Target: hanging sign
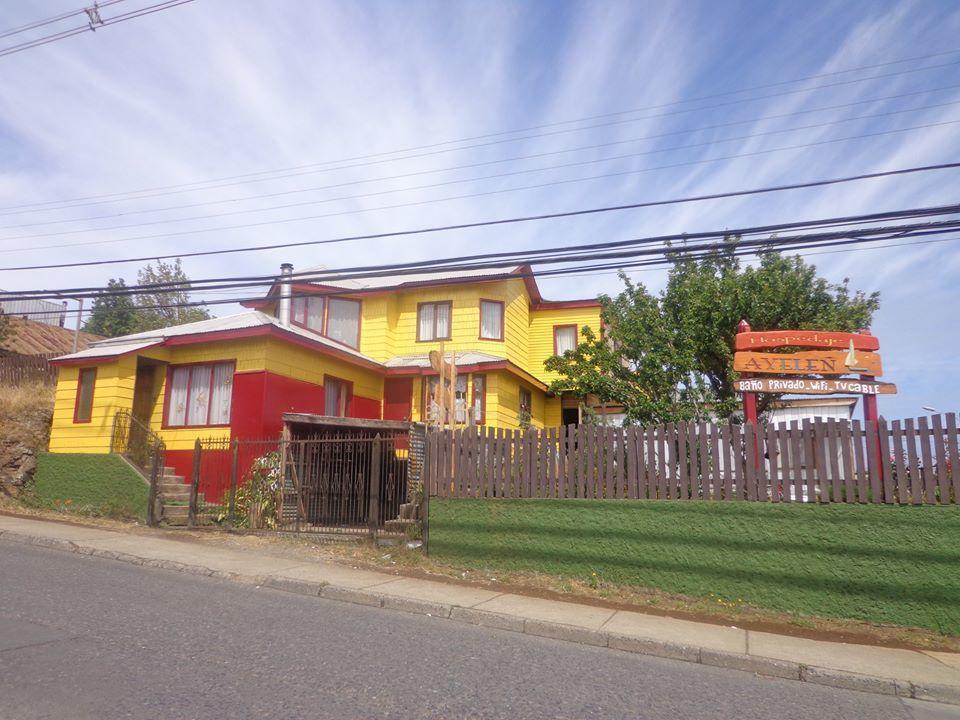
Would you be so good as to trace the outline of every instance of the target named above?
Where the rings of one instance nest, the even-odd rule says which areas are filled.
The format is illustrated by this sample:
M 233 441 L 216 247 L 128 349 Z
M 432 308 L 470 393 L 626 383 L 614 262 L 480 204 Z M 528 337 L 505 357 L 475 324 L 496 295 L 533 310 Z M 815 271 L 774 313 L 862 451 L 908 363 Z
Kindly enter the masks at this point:
M 849 351 L 816 351 L 789 353 L 736 352 L 734 356 L 734 370 L 738 372 L 798 375 L 844 375 L 853 373 L 874 376 L 882 376 L 881 356 L 872 352 L 858 352 L 851 348 Z
M 831 379 L 791 378 L 760 377 L 739 380 L 734 383 L 735 389 L 742 392 L 786 393 L 804 395 L 825 395 L 837 393 L 844 393 L 870 395 L 887 394 L 896 394 L 897 390 L 896 385 L 888 383 L 848 379 Z
M 780 347 L 798 347 L 847 349 L 852 346 L 857 351 L 875 351 L 879 349 L 879 339 L 872 335 L 857 333 L 849 333 L 809 330 L 781 330 L 762 332 L 741 332 L 736 335 L 736 350 L 761 350 Z

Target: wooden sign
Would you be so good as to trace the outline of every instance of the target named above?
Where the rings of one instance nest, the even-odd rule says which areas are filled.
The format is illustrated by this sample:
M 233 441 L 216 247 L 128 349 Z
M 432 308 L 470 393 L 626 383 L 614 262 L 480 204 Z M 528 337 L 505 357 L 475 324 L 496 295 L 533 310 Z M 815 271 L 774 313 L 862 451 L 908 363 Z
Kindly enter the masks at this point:
M 736 350 L 761 350 L 786 346 L 843 349 L 849 349 L 851 343 L 856 351 L 875 351 L 879 349 L 879 340 L 876 336 L 857 333 L 849 333 L 808 330 L 782 330 L 763 332 L 741 332 L 736 335 Z
M 882 375 L 881 357 L 874 352 L 840 351 L 808 351 L 791 353 L 736 352 L 734 358 L 734 370 L 740 372 L 766 374 L 808 375 L 812 374 L 829 375 L 844 375 L 853 373 L 874 376 Z
M 849 379 L 828 380 L 824 379 L 763 377 L 738 380 L 734 384 L 735 389 L 742 392 L 784 393 L 806 395 L 825 395 L 837 393 L 845 393 L 869 395 L 888 394 L 896 394 L 897 390 L 896 385 L 888 383 Z

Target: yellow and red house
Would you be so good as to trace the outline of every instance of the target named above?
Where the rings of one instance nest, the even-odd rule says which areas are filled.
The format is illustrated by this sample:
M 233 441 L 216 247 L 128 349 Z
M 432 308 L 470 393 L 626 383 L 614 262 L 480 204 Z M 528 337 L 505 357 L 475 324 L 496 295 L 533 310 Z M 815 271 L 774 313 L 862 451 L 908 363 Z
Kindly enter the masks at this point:
M 247 303 L 247 312 L 101 341 L 82 351 L 55 359 L 59 371 L 50 452 L 109 453 L 114 415 L 123 409 L 164 439 L 168 464 L 187 477 L 195 438 L 253 438 L 278 434 L 285 411 L 388 420 L 427 420 L 430 412 L 430 385 L 438 381 L 427 354 L 441 346 L 455 355 L 458 372 L 458 421 L 465 421 L 470 412 L 476 423 L 505 428 L 558 426 L 579 421 L 580 399 L 546 392 L 555 376 L 544 369 L 545 359 L 576 346 L 584 326 L 600 331 L 600 306 L 596 300 L 548 301 L 542 297 L 528 265 L 501 272 L 482 270 L 394 276 L 322 284 L 294 280 L 290 265 L 262 300 Z

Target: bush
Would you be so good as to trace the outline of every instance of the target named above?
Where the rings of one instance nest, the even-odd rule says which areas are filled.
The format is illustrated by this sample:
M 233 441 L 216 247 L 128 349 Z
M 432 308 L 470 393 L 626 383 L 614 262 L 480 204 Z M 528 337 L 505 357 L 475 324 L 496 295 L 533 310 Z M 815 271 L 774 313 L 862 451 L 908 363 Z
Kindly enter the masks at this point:
M 283 482 L 279 452 L 275 451 L 259 457 L 254 461 L 243 482 L 237 489 L 235 504 L 235 526 L 252 529 L 275 529 L 278 523 L 277 513 L 280 503 Z

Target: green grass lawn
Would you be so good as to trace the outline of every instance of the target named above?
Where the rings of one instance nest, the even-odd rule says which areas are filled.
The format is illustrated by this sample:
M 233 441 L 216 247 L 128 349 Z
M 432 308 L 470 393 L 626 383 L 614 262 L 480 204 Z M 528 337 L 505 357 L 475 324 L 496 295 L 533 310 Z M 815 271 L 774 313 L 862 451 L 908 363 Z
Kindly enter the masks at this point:
M 21 496 L 27 504 L 39 507 L 87 515 L 145 520 L 148 497 L 148 485 L 117 455 L 40 453 L 33 483 L 28 492 Z
M 960 635 L 960 507 L 919 507 L 651 501 L 537 500 L 466 500 L 430 499 L 430 554 L 433 559 L 466 567 L 500 572 L 533 571 L 586 581 L 649 588 L 696 597 L 716 596 L 772 610 L 926 628 L 948 635 Z

